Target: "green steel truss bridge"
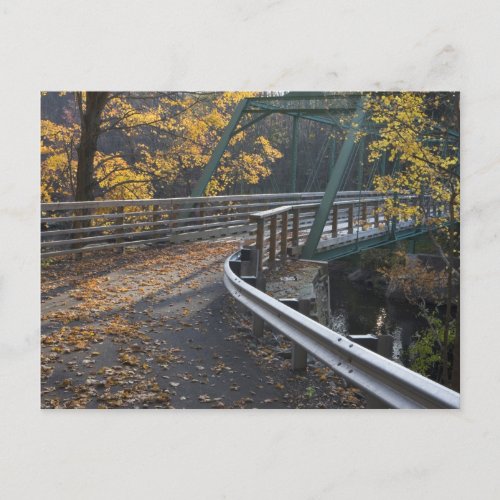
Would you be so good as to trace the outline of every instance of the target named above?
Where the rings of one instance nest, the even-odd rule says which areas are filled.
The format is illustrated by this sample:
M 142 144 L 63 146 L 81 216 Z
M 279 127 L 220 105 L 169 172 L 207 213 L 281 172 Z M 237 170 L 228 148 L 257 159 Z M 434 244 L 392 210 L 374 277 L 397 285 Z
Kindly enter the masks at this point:
M 335 134 L 327 141 L 309 178 L 306 186 L 312 186 L 326 149 L 330 149 L 328 164 L 328 179 L 321 201 L 315 208 L 315 213 L 305 241 L 300 248 L 300 256 L 307 259 L 320 260 L 330 260 L 368 249 L 421 235 L 426 229 L 406 221 L 385 221 L 384 229 L 379 229 L 378 203 L 373 208 L 373 229 L 368 233 L 359 234 L 359 229 L 368 223 L 366 200 L 362 200 L 362 191 L 369 191 L 375 174 L 397 173 L 400 165 L 398 159 L 389 170 L 386 155 L 368 167 L 364 162 L 366 138 L 377 136 L 377 127 L 365 121 L 364 95 L 358 92 L 344 93 L 292 92 L 285 95 L 242 99 L 237 106 L 201 177 L 192 192 L 192 197 L 202 196 L 208 184 L 214 175 L 231 138 L 246 129 L 274 114 L 279 114 L 292 117 L 292 150 L 290 170 L 290 193 L 296 192 L 298 159 L 298 130 L 299 120 L 307 120 L 325 125 L 333 131 L 342 132 L 343 140 L 339 145 Z M 356 235 L 352 232 L 353 222 L 349 221 L 349 236 L 342 238 L 337 237 L 337 222 L 333 220 L 338 216 L 334 203 L 339 192 L 345 191 L 347 181 L 357 174 L 358 206 L 352 207 L 348 217 L 353 217 L 353 211 L 357 213 Z M 328 243 L 321 241 L 330 218 L 333 228 L 332 237 Z M 458 143 L 459 133 L 448 129 L 446 143 Z M 432 200 L 426 200 L 427 215 L 438 215 L 438 208 L 432 204 Z M 359 130 L 366 132 L 366 136 L 358 138 Z M 271 220 L 271 233 L 276 224 Z M 267 216 L 273 219 L 274 215 L 271 211 Z

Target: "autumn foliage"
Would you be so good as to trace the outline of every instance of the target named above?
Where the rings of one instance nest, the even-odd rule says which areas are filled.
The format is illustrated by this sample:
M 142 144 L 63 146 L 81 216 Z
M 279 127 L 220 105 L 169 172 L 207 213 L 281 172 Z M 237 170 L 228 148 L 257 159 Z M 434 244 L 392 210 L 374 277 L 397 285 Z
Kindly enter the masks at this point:
M 208 93 L 146 93 L 117 92 L 105 94 L 105 105 L 99 118 L 99 134 L 96 151 L 92 158 L 92 194 L 96 199 L 129 199 L 188 195 L 215 147 L 238 101 L 255 94 L 238 92 Z M 41 199 L 45 202 L 75 199 L 77 188 L 78 149 L 82 136 L 82 118 L 85 114 L 88 96 L 86 92 L 58 93 L 43 93 L 42 98 L 41 146 Z M 207 187 L 206 194 L 214 196 L 239 184 L 255 185 L 270 175 L 273 163 L 283 154 L 265 137 L 250 129 L 234 136 L 222 158 L 217 174 Z

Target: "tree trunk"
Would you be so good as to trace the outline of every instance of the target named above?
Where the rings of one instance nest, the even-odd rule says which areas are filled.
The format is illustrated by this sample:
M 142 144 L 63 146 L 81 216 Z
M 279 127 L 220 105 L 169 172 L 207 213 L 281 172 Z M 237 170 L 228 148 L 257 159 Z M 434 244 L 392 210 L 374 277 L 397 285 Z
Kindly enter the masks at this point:
M 90 201 L 94 200 L 94 174 L 93 169 L 94 157 L 97 150 L 97 144 L 100 132 L 101 118 L 102 112 L 109 96 L 108 92 L 86 92 L 85 99 L 82 92 L 76 92 L 76 98 L 80 114 L 81 130 L 80 142 L 76 149 L 78 157 L 75 197 L 75 201 Z M 89 227 L 90 221 L 85 220 L 83 221 L 73 221 L 73 228 Z M 75 211 L 75 215 L 89 215 L 89 210 L 84 209 Z M 72 238 L 77 240 L 81 237 L 81 233 L 73 233 Z M 71 246 L 77 249 L 82 247 L 82 244 L 77 242 Z M 82 258 L 82 253 L 77 253 L 74 257 L 78 260 Z
M 110 94 L 106 92 L 86 92 L 85 101 L 84 103 L 82 93 L 77 93 L 77 99 L 80 112 L 81 126 L 81 135 L 80 142 L 77 148 L 78 161 L 77 172 L 76 192 L 75 201 L 90 201 L 94 199 L 93 163 L 95 154 L 97 150 L 97 144 L 100 131 L 101 119 L 102 112 Z
M 448 372 L 448 352 L 449 340 L 450 324 L 452 320 L 451 314 L 452 300 L 452 288 L 453 270 L 451 265 L 447 265 L 447 294 L 445 319 L 444 338 L 442 349 L 442 364 L 443 366 L 442 381 L 444 385 L 449 386 L 450 382 Z M 449 234 L 450 254 L 450 262 L 452 262 L 454 258 L 455 236 L 455 213 L 454 209 L 456 194 L 452 193 L 449 204 L 450 216 Z M 457 322 L 460 320 L 457 317 Z
M 451 380 L 451 386 L 454 391 L 460 392 L 460 293 L 458 293 L 457 302 L 457 318 L 455 339 L 453 351 L 453 364 Z

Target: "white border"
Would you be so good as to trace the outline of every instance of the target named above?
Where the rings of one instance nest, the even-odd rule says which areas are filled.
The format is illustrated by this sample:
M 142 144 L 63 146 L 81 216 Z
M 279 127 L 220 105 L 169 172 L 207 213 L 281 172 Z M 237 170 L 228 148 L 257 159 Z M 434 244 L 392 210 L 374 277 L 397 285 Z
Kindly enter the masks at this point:
M 7 499 L 170 498 L 206 499 L 438 498 L 497 498 L 499 446 L 499 338 L 496 318 L 500 272 L 498 256 L 499 222 L 491 216 L 499 208 L 500 173 L 498 147 L 500 4 L 495 0 L 473 2 L 432 0 L 408 1 L 207 0 L 203 1 L 48 0 L 39 2 L 0 0 L 1 115 L 0 119 L 0 497 Z M 462 272 L 462 411 L 115 411 L 39 411 L 39 290 L 38 190 L 39 178 L 39 91 L 60 89 L 131 90 L 252 90 L 275 89 L 314 90 L 460 90 L 462 94 Z

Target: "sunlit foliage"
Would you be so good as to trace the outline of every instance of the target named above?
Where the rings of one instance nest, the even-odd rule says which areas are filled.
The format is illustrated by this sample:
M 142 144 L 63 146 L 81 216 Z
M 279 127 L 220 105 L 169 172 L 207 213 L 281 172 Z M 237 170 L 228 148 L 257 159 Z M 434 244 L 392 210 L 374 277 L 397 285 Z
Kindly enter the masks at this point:
M 443 101 L 450 98 L 434 93 L 429 94 L 404 92 L 392 94 L 373 94 L 367 99 L 366 108 L 372 121 L 378 126 L 377 138 L 369 144 L 370 153 L 369 159 L 373 161 L 379 158 L 385 151 L 390 162 L 398 161 L 401 166 L 401 170 L 392 175 L 376 176 L 374 181 L 376 189 L 382 192 L 391 192 L 397 196 L 388 199 L 385 208 L 387 218 L 395 216 L 401 219 L 415 218 L 417 222 L 438 225 L 447 222 L 447 216 L 429 218 L 422 204 L 412 205 L 397 195 L 413 194 L 430 198 L 438 207 L 441 213 L 447 213 L 451 203 L 455 209 L 455 219 L 459 220 L 460 191 L 458 170 L 459 158 L 458 146 L 447 141 L 447 117 L 443 115 L 442 108 L 449 104 Z
M 235 106 L 242 98 L 255 95 L 251 93 L 225 92 L 218 93 L 112 93 L 103 110 L 97 151 L 93 166 L 94 190 L 97 198 L 128 199 L 188 195 L 200 175 L 231 116 Z M 54 118 L 42 120 L 41 135 L 42 177 L 42 201 L 72 200 L 75 195 L 77 150 L 80 134 L 80 126 L 76 104 L 71 99 L 73 93 L 62 93 L 58 96 L 65 101 L 64 111 Z M 230 146 L 222 158 L 218 172 L 206 190 L 208 195 L 218 194 L 238 184 L 256 184 L 270 175 L 272 163 L 283 154 L 264 137 L 246 130 L 232 137 Z M 85 110 L 85 91 L 80 96 Z

